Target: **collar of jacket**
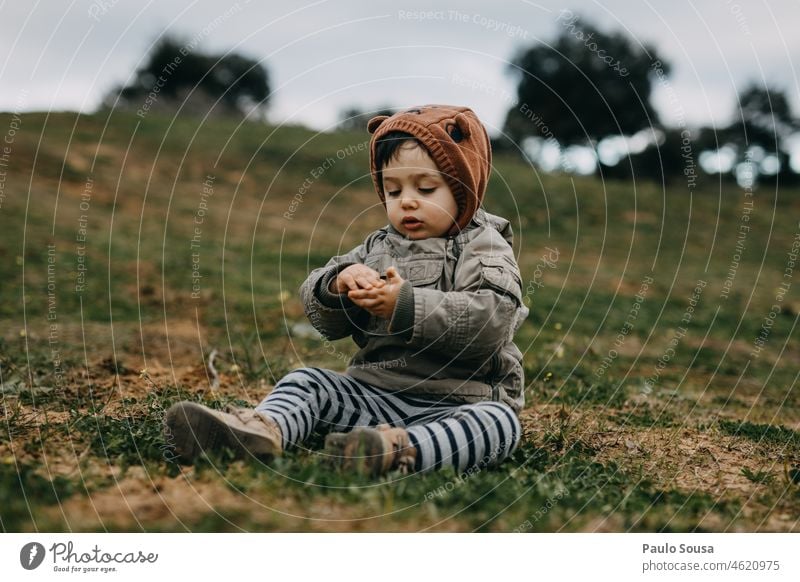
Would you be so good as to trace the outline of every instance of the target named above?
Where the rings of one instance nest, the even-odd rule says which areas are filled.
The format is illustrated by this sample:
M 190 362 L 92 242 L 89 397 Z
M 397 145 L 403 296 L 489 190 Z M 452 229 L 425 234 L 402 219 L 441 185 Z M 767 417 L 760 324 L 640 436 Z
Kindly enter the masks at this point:
M 437 237 L 443 239 L 455 239 L 462 243 L 467 242 L 471 237 L 476 229 L 489 226 L 495 228 L 504 238 L 510 246 L 513 246 L 513 231 L 509 221 L 502 217 L 488 213 L 481 207 L 477 211 L 466 228 L 457 234 L 444 237 Z M 407 240 L 411 240 L 397 230 L 390 223 L 381 229 L 388 233 Z

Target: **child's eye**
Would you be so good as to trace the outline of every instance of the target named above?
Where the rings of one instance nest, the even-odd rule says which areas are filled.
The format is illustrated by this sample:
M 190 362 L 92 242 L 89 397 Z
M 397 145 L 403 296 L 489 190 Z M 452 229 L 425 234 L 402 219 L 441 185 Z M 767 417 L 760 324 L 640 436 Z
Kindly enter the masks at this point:
M 399 191 L 385 191 L 386 195 L 391 197 L 399 195 Z
M 424 194 L 428 194 L 432 193 L 437 189 L 435 188 L 418 188 L 419 191 Z

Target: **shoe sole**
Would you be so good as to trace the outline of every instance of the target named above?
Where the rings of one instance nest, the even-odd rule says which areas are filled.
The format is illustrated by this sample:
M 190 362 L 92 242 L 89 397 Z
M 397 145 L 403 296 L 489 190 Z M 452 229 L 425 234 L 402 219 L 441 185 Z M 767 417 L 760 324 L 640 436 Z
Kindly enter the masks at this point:
M 349 472 L 376 477 L 381 474 L 384 450 L 383 440 L 377 430 L 368 428 L 360 428 L 347 433 L 331 433 L 326 436 L 324 450 L 325 460 L 334 467 Z
M 177 460 L 183 464 L 190 464 L 205 451 L 219 450 L 226 447 L 232 450 L 237 458 L 245 458 L 254 456 L 265 461 L 270 461 L 277 455 L 276 447 L 268 442 L 263 437 L 244 431 L 234 429 L 203 406 L 192 402 L 182 402 L 174 405 L 167 410 L 165 421 L 166 426 L 165 433 L 167 444 L 173 447 Z

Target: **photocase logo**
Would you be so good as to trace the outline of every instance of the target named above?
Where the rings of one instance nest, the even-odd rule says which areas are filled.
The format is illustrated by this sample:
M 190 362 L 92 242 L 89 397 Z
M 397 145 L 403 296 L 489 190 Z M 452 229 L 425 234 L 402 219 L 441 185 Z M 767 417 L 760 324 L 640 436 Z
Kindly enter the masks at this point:
M 20 562 L 23 568 L 27 570 L 33 570 L 40 566 L 45 557 L 45 549 L 43 545 L 37 542 L 30 542 L 23 546 L 20 552 Z

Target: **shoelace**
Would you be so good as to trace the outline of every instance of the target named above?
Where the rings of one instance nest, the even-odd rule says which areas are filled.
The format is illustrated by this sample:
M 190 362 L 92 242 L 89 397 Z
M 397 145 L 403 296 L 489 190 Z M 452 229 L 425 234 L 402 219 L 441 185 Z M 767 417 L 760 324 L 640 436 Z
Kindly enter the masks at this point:
M 237 417 L 242 423 L 247 424 L 254 419 L 256 419 L 269 427 L 270 426 L 264 418 L 253 410 L 244 408 L 236 407 L 232 405 L 226 405 L 224 409 L 225 412 Z

